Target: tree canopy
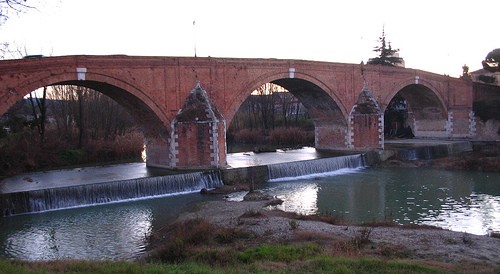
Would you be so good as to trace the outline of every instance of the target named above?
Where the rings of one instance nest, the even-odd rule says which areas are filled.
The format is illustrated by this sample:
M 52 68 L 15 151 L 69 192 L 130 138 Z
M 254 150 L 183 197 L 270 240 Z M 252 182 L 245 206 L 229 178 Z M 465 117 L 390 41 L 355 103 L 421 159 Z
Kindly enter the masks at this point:
M 488 71 L 493 72 L 500 72 L 500 68 L 499 64 L 500 60 L 500 48 L 497 48 L 488 53 L 485 59 L 485 60 L 482 61 L 483 68 Z
M 392 49 L 391 43 L 386 43 L 385 30 L 383 29 L 381 38 L 380 36 L 379 38 L 380 46 L 375 47 L 373 51 L 378 52 L 379 56 L 374 58 L 370 58 L 367 63 L 369 64 L 394 66 L 403 62 L 402 58 L 396 55 L 399 51 L 399 49 Z

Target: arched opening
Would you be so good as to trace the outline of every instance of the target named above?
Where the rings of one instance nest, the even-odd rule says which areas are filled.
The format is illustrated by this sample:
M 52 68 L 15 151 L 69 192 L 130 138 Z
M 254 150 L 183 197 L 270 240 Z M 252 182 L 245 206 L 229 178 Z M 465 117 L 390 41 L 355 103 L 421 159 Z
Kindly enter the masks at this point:
M 272 150 L 276 148 L 292 148 L 304 146 L 314 146 L 314 125 L 303 104 L 291 93 L 283 87 L 272 83 L 266 83 L 255 90 L 248 96 L 239 109 L 228 128 L 227 139 L 228 153 L 253 150 L 258 152 Z
M 21 172 L 67 166 L 97 164 L 127 161 L 140 161 L 145 143 L 152 139 L 166 139 L 166 130 L 160 120 L 147 105 L 130 93 L 112 85 L 104 83 L 88 81 L 70 81 L 54 83 L 38 90 L 36 95 L 26 96 L 9 109 L 1 118 L 0 137 L 1 163 L 0 167 L 2 175 L 10 175 Z
M 447 133 L 447 113 L 442 104 L 438 96 L 430 89 L 423 85 L 413 84 L 405 87 L 395 94 L 387 105 L 384 114 L 384 133 L 386 138 L 402 138 L 425 137 L 445 137 Z
M 245 139 L 249 145 L 262 144 L 270 145 L 272 149 L 276 147 L 290 147 L 313 146 L 319 149 L 345 149 L 345 137 L 347 126 L 345 118 L 340 108 L 330 95 L 312 82 L 296 78 L 283 78 L 266 83 L 252 93 L 240 107 L 238 112 L 232 119 L 228 132 L 228 152 L 234 152 L 235 139 Z M 264 119 L 267 115 L 268 119 Z
M 405 98 L 398 93 L 393 98 L 387 107 L 384 113 L 384 130 L 385 138 L 391 139 L 392 138 L 413 138 L 414 135 L 408 120 L 409 116 L 408 103 Z

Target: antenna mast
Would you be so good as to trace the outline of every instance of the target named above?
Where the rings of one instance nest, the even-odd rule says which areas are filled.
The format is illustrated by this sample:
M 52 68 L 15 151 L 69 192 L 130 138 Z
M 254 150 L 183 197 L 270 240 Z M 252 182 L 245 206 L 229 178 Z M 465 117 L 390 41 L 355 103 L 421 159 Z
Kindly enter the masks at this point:
M 196 41 L 197 43 L 196 39 L 197 41 L 196 36 L 196 24 L 194 20 L 193 21 L 193 28 L 194 44 L 194 57 L 197 57 L 197 50 Z

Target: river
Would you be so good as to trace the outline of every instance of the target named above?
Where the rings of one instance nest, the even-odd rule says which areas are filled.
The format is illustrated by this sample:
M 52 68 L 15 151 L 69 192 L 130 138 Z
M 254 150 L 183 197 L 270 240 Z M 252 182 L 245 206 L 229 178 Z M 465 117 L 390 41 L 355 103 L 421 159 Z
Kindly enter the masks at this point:
M 381 168 L 357 167 L 341 169 L 327 174 L 315 174 L 299 178 L 277 179 L 262 183 L 263 190 L 284 200 L 281 209 L 306 214 L 325 213 L 339 215 L 353 223 L 390 220 L 400 223 L 430 224 L 453 230 L 485 235 L 491 231 L 500 231 L 500 173 L 449 171 L 418 168 Z M 151 232 L 168 224 L 181 212 L 196 203 L 210 199 L 223 199 L 223 196 L 206 196 L 196 193 L 178 195 L 171 194 L 159 198 L 138 200 L 6 217 L 0 218 L 0 258 L 39 260 L 48 260 L 65 258 L 76 259 L 92 259 L 131 260 L 145 253 L 146 239 Z M 291 154 L 296 154 L 299 160 L 320 158 L 314 149 L 307 148 L 302 151 L 280 152 L 268 154 L 236 154 L 228 156 L 228 161 L 235 166 L 262 164 L 264 158 L 290 160 Z M 241 200 L 244 193 L 230 194 L 229 200 Z

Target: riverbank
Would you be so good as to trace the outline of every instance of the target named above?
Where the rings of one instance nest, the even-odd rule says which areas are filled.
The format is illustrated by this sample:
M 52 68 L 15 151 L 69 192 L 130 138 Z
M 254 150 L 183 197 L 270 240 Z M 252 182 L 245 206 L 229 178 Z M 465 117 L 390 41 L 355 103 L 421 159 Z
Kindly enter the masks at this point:
M 370 224 L 362 226 L 353 226 L 346 224 L 332 216 L 309 217 L 275 210 L 267 205 L 269 201 L 246 201 L 240 202 L 215 201 L 205 203 L 194 210 L 180 216 L 176 224 L 204 220 L 219 230 L 224 230 L 236 232 L 240 235 L 246 235 L 244 241 L 240 241 L 235 248 L 243 250 L 252 247 L 272 245 L 301 246 L 311 244 L 318 247 L 325 256 L 344 257 L 364 260 L 368 258 L 385 261 L 390 260 L 402 260 L 443 271 L 454 271 L 462 273 L 494 273 L 500 271 L 500 260 L 499 253 L 500 239 L 486 236 L 481 236 L 439 229 L 434 227 L 418 226 L 402 226 L 384 223 Z M 156 254 L 165 248 L 160 239 L 169 238 L 167 231 L 172 234 L 172 229 L 159 230 L 152 238 L 154 243 L 150 254 Z M 221 250 L 221 246 L 208 245 L 201 250 Z M 190 226 L 191 231 L 197 227 Z M 284 269 L 288 268 L 283 264 Z
M 238 242 L 236 250 L 265 245 L 302 246 L 312 244 L 319 247 L 325 256 L 344 257 L 359 260 L 375 259 L 387 262 L 396 260 L 428 267 L 438 272 L 471 273 L 500 273 L 500 241 L 498 233 L 488 236 L 484 236 L 446 230 L 434 227 L 413 225 L 399 225 L 392 223 L 375 223 L 363 225 L 350 225 L 332 216 L 305 216 L 280 211 L 268 205 L 268 201 L 244 201 L 240 202 L 220 201 L 206 202 L 194 210 L 180 216 L 175 224 L 181 224 L 195 220 L 206 222 L 220 230 L 238 231 L 238 233 L 250 236 L 242 242 Z M 426 167 L 440 169 L 471 170 L 494 172 L 500 172 L 500 153 L 497 147 L 485 149 L 485 145 L 470 151 L 436 159 L 406 161 L 391 159 L 379 163 L 379 167 Z M 252 189 L 245 184 L 240 184 L 219 189 L 214 192 L 220 194 L 237 191 L 248 191 Z M 165 247 L 155 240 L 150 254 L 154 254 Z M 169 236 L 162 231 L 158 231 L 154 238 Z M 219 250 L 221 246 L 206 246 L 202 249 Z M 284 264 L 279 267 L 287 272 L 288 265 Z M 411 273 L 432 271 L 407 271 Z

